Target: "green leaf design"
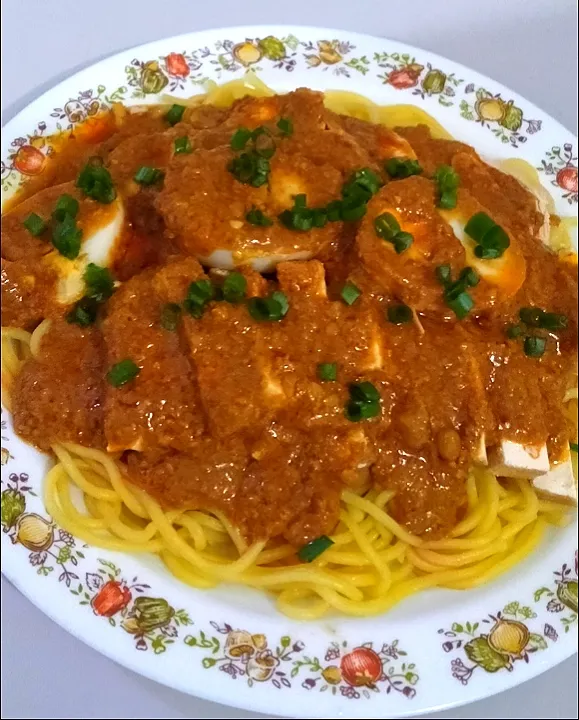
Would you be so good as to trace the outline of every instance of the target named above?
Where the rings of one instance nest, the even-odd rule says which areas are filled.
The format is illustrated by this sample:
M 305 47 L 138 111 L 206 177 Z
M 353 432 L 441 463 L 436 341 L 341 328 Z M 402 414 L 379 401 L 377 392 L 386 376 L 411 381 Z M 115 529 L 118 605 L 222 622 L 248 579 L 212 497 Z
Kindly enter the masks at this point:
M 457 623 L 453 623 L 451 627 L 451 630 L 456 633 L 462 633 L 464 632 L 464 628 L 461 624 Z
M 544 594 L 548 594 L 548 596 L 552 596 L 552 592 L 546 587 L 542 587 L 535 591 L 534 596 L 534 602 L 538 602 Z
M 285 648 L 289 647 L 289 646 L 291 642 L 291 638 L 288 636 L 283 636 L 280 641 L 282 647 Z
M 190 635 L 187 635 L 184 639 L 184 643 L 189 646 L 193 647 L 197 646 L 197 640 L 194 636 Z
M 531 608 L 527 606 L 522 606 L 519 611 L 519 615 L 525 619 L 530 619 L 535 618 L 538 616 L 537 615 Z
M 519 611 L 520 603 L 516 601 L 513 601 L 504 606 L 503 610 L 503 614 L 509 615 L 516 616 Z
M 547 648 L 548 646 L 546 641 L 542 635 L 535 633 L 531 633 L 527 644 L 525 650 L 542 650 Z
M 492 673 L 496 672 L 511 665 L 508 658 L 492 649 L 489 644 L 486 636 L 480 636 L 468 642 L 464 647 L 465 653 L 468 659 L 480 666 L 486 671 Z
M 202 661 L 202 666 L 206 669 L 208 669 L 214 666 L 217 662 L 217 660 L 213 658 L 204 658 Z
M 14 526 L 18 518 L 25 511 L 25 499 L 22 493 L 14 489 L 8 488 L 1 493 L 1 511 L 0 515 L 2 527 L 7 531 Z
M 411 685 L 415 685 L 418 681 L 419 677 L 416 673 L 411 672 L 407 672 L 404 676 L 406 681 Z

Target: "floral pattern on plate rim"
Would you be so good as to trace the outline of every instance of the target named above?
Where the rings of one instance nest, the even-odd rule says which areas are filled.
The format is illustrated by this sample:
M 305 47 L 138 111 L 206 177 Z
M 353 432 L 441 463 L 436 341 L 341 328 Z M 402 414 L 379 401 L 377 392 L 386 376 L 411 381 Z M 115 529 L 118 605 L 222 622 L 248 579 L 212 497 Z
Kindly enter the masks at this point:
M 162 654 L 177 640 L 183 627 L 195 625 L 186 609 L 176 609 L 164 598 L 149 595 L 150 586 L 134 577 L 129 581 L 117 566 L 109 560 L 98 558 L 97 565 L 79 575 L 87 547 L 66 531 L 57 527 L 52 518 L 26 511 L 27 497 L 37 498 L 26 472 L 3 471 L 1 482 L 1 527 L 15 545 L 22 545 L 28 552 L 29 562 L 40 576 L 47 577 L 59 568 L 58 582 L 63 583 L 82 606 L 89 606 L 94 614 L 133 637 L 135 649 Z M 255 634 L 212 621 L 211 628 L 188 633 L 183 639 L 185 645 L 205 652 L 201 662 L 204 669 L 217 668 L 234 679 L 244 678 L 250 688 L 256 683 L 268 683 L 279 689 L 294 687 L 291 682 L 300 678 L 303 690 L 336 693 L 348 699 L 371 698 L 374 694 L 397 692 L 409 699 L 415 698 L 419 679 L 415 663 L 402 660 L 407 654 L 396 639 L 389 643 L 367 642 L 351 649 L 346 641 L 330 643 L 325 652 L 323 662 L 315 655 L 310 655 L 304 642 L 283 635 L 274 648 L 264 634 Z M 468 664 L 459 656 L 450 661 L 452 675 L 466 686 L 477 668 L 492 674 L 502 670 L 512 671 L 517 660 L 530 661 L 530 655 L 558 641 L 559 633 L 547 622 L 542 629 L 529 626 L 538 614 L 530 607 L 513 600 L 498 612 L 475 622 L 453 623 L 449 630 L 440 629 L 443 652 L 465 654 Z M 535 590 L 534 603 L 547 602 L 545 610 L 558 615 L 565 634 L 577 623 L 577 584 L 578 554 L 576 550 L 573 570 L 566 564 L 553 573 L 553 583 Z M 16 460 L 7 447 L 2 446 L 2 466 Z M 2 444 L 9 445 L 9 437 L 2 434 Z M 2 432 L 7 431 L 6 421 L 1 419 Z
M 516 106 L 514 102 L 475 84 L 405 53 L 376 52 L 371 56 L 355 54 L 356 47 L 351 42 L 335 39 L 303 41 L 292 35 L 279 38 L 271 35 L 264 38 L 247 38 L 239 43 L 226 39 L 218 41 L 213 45 L 191 50 L 174 51 L 154 59 L 134 59 L 125 68 L 126 83 L 108 94 L 104 85 L 81 91 L 53 110 L 50 118 L 57 119 L 55 131 L 73 134 L 78 124 L 94 121 L 96 115 L 118 101 L 150 98 L 163 92 L 171 93 L 204 84 L 211 76 L 221 80 L 227 79 L 227 74 L 249 69 L 259 72 L 264 67 L 290 72 L 301 66 L 316 72 L 329 72 L 348 81 L 357 75 L 372 73 L 383 83 L 401 92 L 408 92 L 422 100 L 435 97 L 440 105 L 446 107 L 458 106 L 461 118 L 489 129 L 500 141 L 516 148 L 541 130 L 541 121 L 526 117 L 523 109 Z M 50 136 L 46 135 L 47 121 L 40 121 L 31 134 L 13 139 L 7 160 L 0 164 L 2 193 L 16 190 L 28 177 L 40 174 L 46 166 L 47 158 L 54 150 Z M 553 147 L 546 155 L 539 170 L 552 177 L 551 183 L 561 189 L 569 203 L 577 203 L 577 158 L 571 145 L 566 144 L 563 148 Z
M 541 122 L 526 118 L 514 103 L 434 66 L 421 64 L 408 54 L 386 53 L 355 57 L 353 44 L 337 40 L 299 41 L 294 35 L 280 39 L 270 36 L 237 43 L 225 40 L 191 52 L 172 52 L 153 61 L 134 60 L 125 70 L 128 83 L 107 94 L 105 85 L 77 93 L 50 114 L 56 131 L 74 136 L 75 130 L 118 101 L 186 89 L 188 83 L 201 86 L 208 78 L 202 72 L 205 63 L 211 64 L 211 72 L 223 81 L 228 73 L 250 68 L 259 71 L 261 62 L 290 73 L 303 61 L 307 68 L 347 78 L 376 71 L 383 83 L 424 99 L 435 97 L 444 108 L 458 104 L 461 117 L 489 129 L 500 141 L 516 148 L 541 130 Z M 176 641 L 182 628 L 194 624 L 185 609 L 175 610 L 167 600 L 146 594 L 151 588 L 134 577 L 129 581 L 113 562 L 99 558 L 96 565 L 79 577 L 79 565 L 86 562 L 82 544 L 47 517 L 26 511 L 26 498 L 36 496 L 26 473 L 12 472 L 2 477 L 1 516 L 3 532 L 28 551 L 29 562 L 43 578 L 59 570 L 58 581 L 96 614 L 133 637 L 135 649 L 162 654 Z M 272 650 L 265 635 L 253 635 L 211 621 L 212 630 L 184 636 L 184 644 L 210 652 L 201 661 L 205 669 L 216 667 L 233 678 L 244 677 L 250 687 L 255 683 L 270 683 L 277 688 L 289 688 L 298 676 L 304 677 L 300 687 L 354 699 L 398 691 L 408 698 L 415 697 L 418 678 L 414 663 L 398 662 L 406 653 L 398 648 L 398 639 L 375 650 L 372 642 L 348 650 L 348 642 L 330 644 L 321 663 L 318 657 L 307 655 L 305 644 L 284 636 Z M 512 601 L 500 611 L 478 622 L 454 623 L 450 630 L 438 630 L 445 638 L 441 647 L 448 653 L 462 652 L 471 664 L 466 665 L 460 656 L 451 661 L 452 676 L 466 686 L 478 667 L 487 672 L 512 671 L 518 661 L 529 662 L 532 655 L 560 639 L 556 628 L 547 622 L 542 629 L 532 626 L 537 614 L 528 606 Z M 53 149 L 46 122 L 40 121 L 30 135 L 13 139 L 7 163 L 0 164 L 2 193 L 13 191 L 29 178 L 42 172 Z M 577 556 L 575 552 L 574 572 L 565 564 L 553 573 L 554 580 L 534 593 L 534 603 L 547 601 L 545 610 L 558 616 L 562 630 L 567 634 L 577 622 Z M 577 156 L 571 143 L 547 150 L 539 168 L 570 204 L 577 204 Z M 2 419 L 1 461 L 3 468 L 14 460 Z M 232 649 L 239 638 L 249 638 L 248 651 L 235 654 Z M 220 641 L 212 631 L 227 637 Z

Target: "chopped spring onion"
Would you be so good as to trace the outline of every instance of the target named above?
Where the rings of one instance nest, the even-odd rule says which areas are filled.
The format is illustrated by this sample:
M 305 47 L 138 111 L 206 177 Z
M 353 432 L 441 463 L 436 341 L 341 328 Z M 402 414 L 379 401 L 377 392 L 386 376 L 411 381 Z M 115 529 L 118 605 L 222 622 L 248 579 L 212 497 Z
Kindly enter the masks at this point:
M 112 274 L 107 268 L 99 266 L 93 263 L 89 263 L 86 268 L 83 277 L 87 291 L 86 296 L 95 300 L 99 303 L 101 303 L 108 299 L 114 292 L 114 280 Z
M 71 324 L 75 324 L 81 327 L 87 327 L 94 323 L 96 319 L 98 310 L 98 301 L 93 298 L 84 297 L 76 303 L 66 316 L 66 321 Z
M 52 231 L 52 242 L 54 246 L 60 254 L 69 259 L 74 259 L 79 256 L 81 246 L 82 230 L 77 227 L 75 218 L 67 214 L 62 222 L 56 223 Z
M 247 289 L 247 280 L 240 272 L 231 272 L 225 279 L 221 288 L 224 301 L 234 304 L 240 303 L 245 298 Z
M 165 118 L 170 125 L 173 126 L 180 122 L 182 118 L 186 108 L 185 106 L 177 104 L 173 104 L 170 108 L 165 115 Z
M 484 212 L 479 212 L 470 218 L 465 227 L 465 233 L 478 243 L 475 249 L 475 255 L 481 259 L 494 259 L 502 256 L 510 245 L 509 235 Z
M 286 228 L 297 231 L 308 231 L 315 227 L 323 227 L 327 222 L 327 215 L 325 210 L 317 208 L 307 208 L 307 199 L 305 194 L 299 194 L 294 197 L 294 208 L 283 211 L 278 217 L 280 221 Z
M 112 366 L 106 376 L 109 383 L 114 387 L 120 387 L 125 384 L 136 378 L 140 371 L 140 368 L 130 359 L 125 359 Z
M 63 194 L 58 199 L 55 208 L 52 213 L 52 218 L 58 222 L 62 222 L 65 218 L 68 215 L 74 218 L 77 216 L 79 208 L 79 202 L 71 196 L 67 194 Z
M 263 298 L 256 297 L 250 298 L 247 304 L 249 312 L 252 318 L 260 322 L 269 321 L 279 321 L 283 319 L 287 313 L 289 308 L 289 303 L 286 296 L 282 292 L 276 291 L 267 297 Z
M 342 299 L 347 305 L 351 306 L 358 298 L 361 294 L 361 290 L 353 283 L 349 282 L 344 285 L 341 291 L 340 295 Z
M 251 224 L 255 226 L 267 227 L 273 225 L 273 221 L 264 214 L 261 210 L 254 207 L 246 214 L 245 219 Z
M 39 236 L 45 231 L 47 227 L 47 223 L 38 214 L 34 213 L 30 213 L 24 220 L 22 224 L 27 229 L 29 233 L 35 237 Z
M 571 451 L 576 452 L 574 453 L 579 453 L 579 446 L 577 443 L 571 442 L 570 443 L 570 447 Z
M 181 136 L 183 137 L 176 138 L 174 142 L 174 154 L 190 154 L 192 151 L 192 146 L 190 140 L 188 136 Z
M 434 174 L 434 179 L 437 185 L 438 191 L 438 206 L 444 209 L 453 209 L 457 203 L 457 190 L 460 182 L 460 178 L 453 168 L 447 165 L 443 165 L 438 167 Z
M 350 398 L 345 408 L 345 414 L 348 420 L 354 422 L 358 422 L 364 419 L 369 419 L 375 417 L 380 414 L 380 396 L 376 388 L 368 381 L 350 384 L 349 388 Z
M 282 135 L 288 137 L 292 135 L 294 131 L 292 119 L 283 117 L 277 122 L 277 127 Z
M 546 339 L 538 336 L 527 336 L 524 341 L 524 350 L 525 354 L 529 357 L 537 358 L 542 356 L 546 349 Z
M 337 377 L 337 363 L 320 363 L 317 367 L 317 375 L 319 379 L 323 382 L 331 382 L 336 381 Z
M 435 271 L 436 277 L 440 284 L 444 286 L 451 282 L 452 273 L 451 266 L 446 264 L 438 266 Z
M 421 174 L 423 170 L 418 160 L 406 158 L 395 157 L 386 161 L 384 166 L 386 171 L 391 178 L 402 179 Z
M 506 332 L 508 338 L 512 339 L 516 339 L 522 336 L 524 331 L 520 325 L 512 324 L 507 327 Z
M 542 328 L 551 331 L 565 329 L 568 325 L 568 319 L 565 315 L 557 313 L 549 312 L 537 307 L 525 307 L 520 309 L 519 314 L 521 321 L 530 327 Z
M 109 204 L 115 200 L 116 196 L 116 192 L 110 172 L 102 165 L 102 160 L 99 156 L 90 160 L 81 171 L 76 182 L 76 186 L 88 197 L 103 204 Z
M 200 318 L 204 311 L 206 305 L 214 296 L 214 288 L 210 281 L 206 279 L 201 279 L 191 283 L 188 289 L 188 293 L 183 305 L 184 309 L 195 318 Z
M 231 160 L 228 166 L 229 172 L 240 182 L 244 184 L 248 184 L 254 187 L 260 187 L 267 182 L 270 170 L 270 165 L 268 159 L 258 154 L 255 150 L 245 152 Z
M 362 199 L 366 204 L 375 193 L 383 186 L 383 182 L 379 175 L 369 168 L 362 168 L 359 170 L 355 171 L 349 179 L 344 185 L 342 189 L 342 195 L 344 198 L 355 197 Z
M 467 292 L 461 292 L 455 297 L 445 300 L 448 306 L 455 314 L 460 319 L 464 319 L 474 307 L 474 302 L 471 297 Z
M 387 312 L 387 317 L 390 322 L 397 325 L 410 323 L 413 319 L 413 313 L 411 308 L 404 304 L 397 305 L 388 307 Z
M 299 559 L 303 562 L 310 563 L 318 557 L 335 543 L 330 538 L 325 535 L 322 535 L 304 546 L 297 553 Z
M 181 307 L 176 303 L 168 303 L 162 308 L 160 319 L 160 323 L 163 328 L 169 331 L 176 331 L 179 325 L 181 314 Z
M 165 174 L 162 170 L 148 166 L 141 166 L 134 175 L 134 181 L 143 186 L 151 186 L 163 180 Z
M 397 254 L 400 254 L 406 251 L 413 243 L 414 239 L 412 235 L 407 232 L 402 231 L 397 234 L 393 240 L 394 249 Z
M 231 138 L 230 142 L 230 146 L 233 150 L 238 151 L 243 150 L 248 142 L 253 136 L 253 132 L 245 127 L 239 127 L 236 131 Z
M 400 226 L 396 218 L 390 213 L 386 212 L 377 216 L 374 220 L 374 226 L 376 234 L 383 239 L 391 242 L 401 230 Z

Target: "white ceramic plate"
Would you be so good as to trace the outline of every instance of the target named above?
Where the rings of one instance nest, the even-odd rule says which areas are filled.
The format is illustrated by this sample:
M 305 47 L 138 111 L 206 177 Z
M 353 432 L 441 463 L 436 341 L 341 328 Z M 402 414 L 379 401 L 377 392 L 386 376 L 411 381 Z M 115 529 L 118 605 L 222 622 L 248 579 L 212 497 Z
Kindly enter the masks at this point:
M 500 580 L 475 591 L 461 593 L 437 590 L 409 599 L 385 616 L 361 620 L 337 618 L 304 625 L 279 615 L 266 596 L 234 588 L 202 593 L 186 587 L 169 575 L 155 558 L 119 554 L 88 547 L 56 527 L 46 528 L 43 546 L 33 545 L 20 530 L 27 523 L 51 523 L 40 497 L 47 460 L 14 436 L 8 412 L 2 411 L 2 572 L 35 604 L 66 629 L 102 653 L 141 674 L 172 687 L 211 700 L 267 713 L 306 717 L 400 717 L 467 703 L 512 687 L 556 665 L 577 650 L 577 609 L 567 597 L 577 579 L 576 526 L 553 533 L 528 560 Z M 128 104 L 154 102 L 159 91 L 185 97 L 199 92 L 206 77 L 221 82 L 241 76 L 249 65 L 268 85 L 281 92 L 304 86 L 321 90 L 346 88 L 382 104 L 412 103 L 428 110 L 457 138 L 475 146 L 487 159 L 521 157 L 536 167 L 561 216 L 577 212 L 577 140 L 551 117 L 503 86 L 453 62 L 397 42 L 335 30 L 300 27 L 244 27 L 194 33 L 153 43 L 111 57 L 61 83 L 30 105 L 4 128 L 1 173 L 3 203 L 28 176 L 40 172 L 51 149 L 45 138 L 58 129 L 71 130 L 116 99 Z M 528 643 L 517 656 L 505 650 L 489 659 L 477 653 L 477 640 L 502 620 L 522 622 L 530 632 Z M 139 597 L 156 598 L 165 624 L 138 636 L 128 623 Z M 350 685 L 352 663 L 362 663 L 377 682 L 370 688 Z M 254 648 L 253 654 L 238 655 L 235 650 L 240 638 Z

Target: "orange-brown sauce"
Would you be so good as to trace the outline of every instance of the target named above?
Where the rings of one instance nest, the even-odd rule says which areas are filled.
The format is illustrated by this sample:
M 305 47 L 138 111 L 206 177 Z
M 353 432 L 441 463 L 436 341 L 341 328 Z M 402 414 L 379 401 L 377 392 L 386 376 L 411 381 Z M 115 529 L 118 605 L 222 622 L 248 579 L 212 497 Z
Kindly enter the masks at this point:
M 168 128 L 159 109 L 104 118 L 95 134 L 61 143 L 46 172 L 27 185 L 3 219 L 3 325 L 35 326 L 44 317 L 56 318 L 41 342 L 40 356 L 26 365 L 13 390 L 15 429 L 22 437 L 44 450 L 59 439 L 123 452 L 131 481 L 150 492 L 163 506 L 223 510 L 249 539 L 282 535 L 297 546 L 332 530 L 338 519 L 340 490 L 392 489 L 394 515 L 414 533 L 442 536 L 462 517 L 465 505 L 465 479 L 482 435 L 489 446 L 506 437 L 531 446 L 546 443 L 552 460 L 560 457 L 575 432 L 561 406 L 577 358 L 577 272 L 540 242 L 543 218 L 532 195 L 512 178 L 483 163 L 472 149 L 462 143 L 432 139 L 426 127 L 401 128 L 395 133 L 325 111 L 320 94 L 300 90 L 283 98 L 242 99 L 229 110 L 202 107 L 188 109 L 179 124 Z M 60 319 L 68 309 L 51 306 L 49 290 L 56 281 L 40 262 L 51 246 L 25 232 L 20 224 L 31 208 L 42 209 L 61 193 L 55 186 L 73 181 L 89 156 L 101 156 L 126 204 L 125 241 L 112 269 L 120 284 L 93 327 L 83 330 Z M 482 281 L 473 291 L 474 311 L 460 323 L 446 308 L 433 268 L 448 262 L 456 275 L 466 264 L 462 247 L 438 212 L 432 174 L 442 162 L 457 170 L 468 207 L 484 208 L 509 232 L 523 258 L 524 283 L 497 289 Z M 182 303 L 193 280 L 220 277 L 196 261 L 223 247 L 241 253 L 257 244 L 265 252 L 310 250 L 316 259 L 283 263 L 268 277 L 244 267 L 248 297 L 264 297 L 274 290 L 284 291 L 290 307 L 280 322 L 256 322 L 243 304 L 211 301 L 200 319 L 184 313 L 175 332 L 160 325 L 166 303 Z M 278 225 L 249 228 L 243 217 L 254 206 L 273 218 L 292 204 L 292 195 L 304 191 L 313 207 L 337 198 L 344 181 L 362 166 L 381 173 L 384 158 L 414 152 L 425 171 L 422 176 L 387 183 L 370 202 L 361 223 L 333 223 L 305 234 Z M 294 135 L 279 141 L 268 185 L 256 189 L 236 181 L 226 168 L 234 153 L 228 144 L 237 127 L 274 126 L 281 116 L 293 119 Z M 549 335 L 546 353 L 539 359 L 525 356 L 521 342 L 507 339 L 505 326 L 516 321 L 519 308 L 532 305 L 567 315 L 568 329 Z M 402 221 L 415 224 L 414 254 L 395 255 L 373 231 L 373 218 L 386 207 L 395 209 Z M 379 416 L 354 424 L 344 414 L 350 382 L 370 381 L 381 395 Z M 112 364 L 130 357 L 141 370 L 132 382 L 115 389 L 104 378 Z M 164 187 L 140 189 L 131 179 L 141 164 L 165 170 Z M 417 322 L 397 326 L 386 321 L 386 308 L 403 301 L 418 311 Z M 316 371 L 319 363 L 337 363 L 337 382 L 321 382 Z M 363 292 L 351 307 L 339 298 L 347 279 Z M 193 153 L 172 156 L 173 140 L 188 135 Z

